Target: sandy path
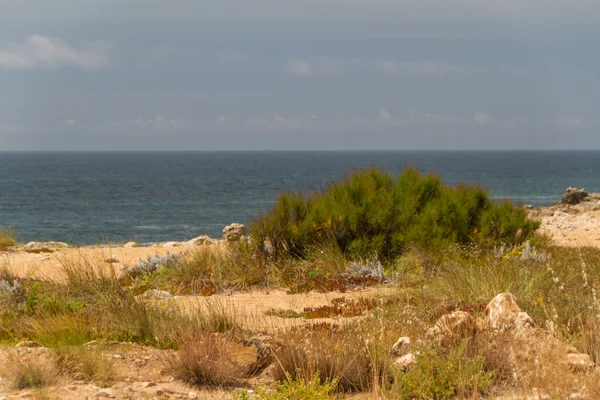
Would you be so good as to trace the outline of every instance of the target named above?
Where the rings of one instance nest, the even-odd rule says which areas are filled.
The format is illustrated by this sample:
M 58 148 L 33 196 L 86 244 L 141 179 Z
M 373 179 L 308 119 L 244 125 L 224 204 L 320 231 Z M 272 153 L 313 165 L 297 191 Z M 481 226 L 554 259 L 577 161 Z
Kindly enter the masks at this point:
M 141 247 L 132 248 L 114 247 L 98 247 L 96 248 L 68 248 L 60 249 L 52 253 L 28 253 L 24 251 L 10 252 L 4 254 L 0 253 L 0 266 L 5 266 L 13 273 L 19 276 L 41 279 L 60 279 L 61 273 L 61 265 L 70 261 L 85 260 L 92 265 L 99 265 L 110 266 L 104 261 L 110 258 L 114 258 L 119 261 L 113 264 L 117 269 L 124 265 L 135 263 L 150 256 L 161 255 L 183 251 L 185 248 Z
M 317 307 L 331 304 L 332 299 L 343 297 L 347 299 L 370 298 L 382 298 L 392 296 L 398 293 L 398 288 L 393 286 L 377 286 L 375 287 L 350 290 L 343 293 L 337 292 L 321 293 L 313 292 L 297 294 L 289 294 L 282 290 L 255 290 L 248 292 L 238 292 L 231 294 L 220 294 L 205 298 L 197 296 L 177 296 L 174 301 L 186 310 L 191 311 L 216 306 L 226 310 L 229 314 L 234 316 L 235 320 L 243 326 L 252 330 L 265 330 L 271 332 L 284 328 L 301 325 L 308 323 L 349 321 L 353 318 L 323 318 L 307 320 L 303 318 L 286 318 L 264 315 L 268 310 L 275 309 L 292 310 L 301 313 L 305 307 Z

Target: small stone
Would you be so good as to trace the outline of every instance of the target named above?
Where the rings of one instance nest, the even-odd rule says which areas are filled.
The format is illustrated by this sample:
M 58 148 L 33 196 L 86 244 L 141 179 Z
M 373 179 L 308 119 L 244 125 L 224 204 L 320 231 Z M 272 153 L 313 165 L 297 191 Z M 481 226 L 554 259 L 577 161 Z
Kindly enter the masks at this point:
M 95 398 L 115 398 L 116 396 L 114 390 L 109 388 L 107 388 L 101 390 L 94 395 Z
M 133 248 L 137 247 L 137 243 L 133 241 L 129 241 L 131 242 L 128 242 L 122 247 L 127 248 Z
M 155 382 L 144 382 L 143 384 L 142 382 L 142 387 L 145 388 L 153 387 L 157 385 L 156 384 Z
M 122 359 L 123 357 L 122 355 L 118 354 L 114 354 L 113 357 L 115 359 Z
M 188 394 L 188 398 L 191 399 L 197 399 L 197 394 L 194 392 L 189 392 Z
M 161 389 L 157 390 L 156 390 L 155 394 L 159 396 L 164 394 L 163 390 L 159 390 Z

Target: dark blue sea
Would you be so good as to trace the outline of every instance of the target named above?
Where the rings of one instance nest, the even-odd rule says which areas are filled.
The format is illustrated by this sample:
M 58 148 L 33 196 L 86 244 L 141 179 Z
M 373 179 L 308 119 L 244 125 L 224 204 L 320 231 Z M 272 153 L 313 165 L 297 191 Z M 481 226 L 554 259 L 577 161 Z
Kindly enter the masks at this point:
M 546 205 L 558 201 L 567 186 L 577 186 L 600 192 L 600 151 L 473 151 L 425 152 L 164 152 L 66 153 L 0 153 L 0 226 L 14 226 L 23 240 L 54 240 L 80 244 L 133 240 L 144 243 L 191 238 L 205 233 L 220 238 L 222 227 L 232 222 L 244 222 L 271 207 L 278 193 L 287 190 L 309 190 L 322 187 L 343 177 L 345 173 L 364 166 L 375 165 L 394 173 L 401 172 L 408 164 L 425 171 L 436 171 L 448 183 L 466 182 L 479 184 L 489 189 L 493 198 L 509 198 L 521 204 Z

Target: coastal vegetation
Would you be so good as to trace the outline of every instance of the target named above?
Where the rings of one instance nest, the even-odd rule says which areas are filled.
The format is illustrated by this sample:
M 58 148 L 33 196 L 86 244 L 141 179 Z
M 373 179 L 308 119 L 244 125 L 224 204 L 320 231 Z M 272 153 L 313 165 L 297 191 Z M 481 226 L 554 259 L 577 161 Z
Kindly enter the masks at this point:
M 600 301 L 596 295 L 600 276 L 600 250 L 586 247 L 560 248 L 535 231 L 540 222 L 529 219 L 521 207 L 491 201 L 483 189 L 466 185 L 446 186 L 434 175 L 423 176 L 411 168 L 396 178 L 376 168 L 359 171 L 315 194 L 281 194 L 273 208 L 252 221 L 252 239 L 194 247 L 190 253 L 151 258 L 120 272 L 112 263 L 97 263 L 85 258 L 61 259 L 60 276 L 50 280 L 23 277 L 6 267 L 0 274 L 0 340 L 11 347 L 0 374 L 11 380 L 14 388 L 46 388 L 64 379 L 79 380 L 101 387 L 116 387 L 127 371 L 118 368 L 115 346 L 132 346 L 140 352 L 150 349 L 162 355 L 154 362 L 180 382 L 199 388 L 227 389 L 231 399 L 311 399 L 350 398 L 358 393 L 378 398 L 435 399 L 541 395 L 562 399 L 576 394 L 588 399 L 600 397 L 599 371 L 563 364 L 562 345 L 572 353 L 600 363 Z M 527 316 L 534 345 L 509 330 L 497 331 L 481 326 L 489 317 L 485 307 L 500 293 L 512 293 Z M 271 291 L 284 290 L 291 295 L 317 292 L 331 293 L 326 304 L 284 308 L 283 303 L 265 309 L 261 314 L 238 315 L 232 296 L 247 291 L 265 301 Z M 435 340 L 436 330 L 449 314 L 475 321 L 467 333 Z M 398 337 L 412 340 L 410 364 L 398 364 Z M 19 352 L 23 343 L 50 349 L 38 355 L 43 362 L 32 361 L 32 352 Z M 367 287 L 378 288 L 368 297 L 353 293 Z M 519 359 L 522 349 L 532 357 Z
M 269 242 L 275 258 L 284 254 L 305 258 L 311 248 L 332 245 L 336 245 L 342 253 L 352 258 L 368 258 L 376 254 L 384 260 L 392 260 L 406 251 L 409 247 L 430 248 L 442 248 L 455 243 L 460 244 L 475 243 L 485 245 L 499 243 L 516 244 L 528 239 L 539 226 L 537 222 L 528 219 L 524 210 L 506 202 L 498 204 L 489 199 L 486 191 L 479 187 L 462 184 L 455 186 L 444 185 L 439 177 L 433 174 L 423 175 L 413 168 L 408 168 L 396 178 L 391 174 L 376 168 L 368 168 L 350 173 L 340 182 L 330 184 L 326 189 L 311 194 L 297 193 L 281 193 L 271 210 L 259 216 L 252 224 L 252 236 L 259 247 Z

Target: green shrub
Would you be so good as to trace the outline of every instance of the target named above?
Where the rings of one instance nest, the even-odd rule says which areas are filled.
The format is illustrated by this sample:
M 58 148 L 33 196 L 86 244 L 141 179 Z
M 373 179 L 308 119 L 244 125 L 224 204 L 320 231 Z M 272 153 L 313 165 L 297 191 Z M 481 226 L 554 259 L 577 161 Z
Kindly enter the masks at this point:
M 417 358 L 416 363 L 412 365 L 406 373 L 397 372 L 392 385 L 389 391 L 393 398 L 406 399 L 435 399 L 468 398 L 491 387 L 493 374 L 484 370 L 484 357 L 480 354 L 469 357 L 466 350 L 466 342 L 462 345 L 449 351 L 439 348 L 435 349 L 423 348 Z
M 300 193 L 281 193 L 271 210 L 257 217 L 251 224 L 252 236 L 260 248 L 269 243 L 275 256 L 290 254 L 297 257 L 305 257 L 308 250 L 317 245 L 335 243 L 344 253 L 354 257 L 371 257 L 375 254 L 386 261 L 402 253 L 410 243 L 421 247 L 442 246 L 453 243 L 519 243 L 531 236 L 540 224 L 528 219 L 525 211 L 508 203 L 496 204 L 490 200 L 486 191 L 479 187 L 462 184 L 455 186 L 443 185 L 439 177 L 433 174 L 421 175 L 416 169 L 408 168 L 395 179 L 392 175 L 376 168 L 367 168 L 348 175 L 341 182 L 330 184 L 327 190 L 316 192 L 310 196 Z
M 333 398 L 331 396 L 337 385 L 336 381 L 322 383 L 317 374 L 311 381 L 305 381 L 304 379 L 294 380 L 289 377 L 287 381 L 281 382 L 275 382 L 271 388 L 265 387 L 256 388 L 256 394 L 252 396 L 246 391 L 241 391 L 237 393 L 236 400 L 247 400 L 251 399 L 258 400 L 327 400 Z M 340 395 L 338 398 L 342 398 Z

